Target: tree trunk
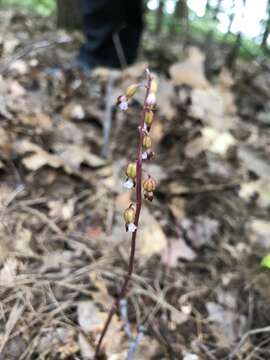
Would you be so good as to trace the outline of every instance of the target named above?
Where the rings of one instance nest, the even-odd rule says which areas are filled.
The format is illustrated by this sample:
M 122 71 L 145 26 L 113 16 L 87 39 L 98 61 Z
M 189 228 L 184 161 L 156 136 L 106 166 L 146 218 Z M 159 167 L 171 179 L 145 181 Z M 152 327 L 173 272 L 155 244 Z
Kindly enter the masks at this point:
M 267 49 L 267 41 L 269 36 L 270 30 L 270 0 L 268 0 L 267 7 L 267 13 L 268 15 L 262 39 L 261 45 L 263 49 Z
M 236 40 L 231 50 L 228 54 L 225 61 L 225 65 L 230 69 L 233 69 L 237 58 L 239 53 L 239 50 L 242 44 L 242 34 L 241 29 L 237 35 Z M 246 0 L 242 0 L 244 7 L 246 4 Z
M 163 20 L 164 12 L 165 1 L 163 0 L 159 0 L 159 5 L 157 10 L 156 21 L 155 31 L 158 33 L 160 33 L 162 29 Z M 125 0 L 128 1 L 133 1 L 131 0 Z
M 176 4 L 173 16 L 171 27 L 171 35 L 175 35 L 177 31 L 179 26 L 182 33 L 185 39 L 188 37 L 189 25 L 189 17 L 188 19 L 189 14 L 187 2 L 187 0 L 178 0 Z
M 213 20 L 217 20 L 217 15 L 219 14 L 222 1 L 223 0 L 218 0 L 216 7 L 213 9 Z
M 79 2 L 79 0 L 57 0 L 57 27 L 60 28 L 64 28 L 70 30 L 77 29 L 81 29 L 82 27 L 82 19 L 81 10 Z

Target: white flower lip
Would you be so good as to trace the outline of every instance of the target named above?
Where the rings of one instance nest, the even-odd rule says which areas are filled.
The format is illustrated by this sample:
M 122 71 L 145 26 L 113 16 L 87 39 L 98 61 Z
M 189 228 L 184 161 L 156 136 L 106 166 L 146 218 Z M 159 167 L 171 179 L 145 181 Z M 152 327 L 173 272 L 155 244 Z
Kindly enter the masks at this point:
M 148 155 L 146 151 L 142 153 L 142 159 L 145 160 L 148 158 Z
M 126 101 L 122 101 L 121 103 L 120 101 L 119 108 L 123 111 L 127 111 L 128 107 L 128 102 Z
M 127 225 L 128 231 L 128 232 L 132 232 L 132 233 L 136 231 L 137 227 L 134 223 L 131 223 Z
M 128 178 L 124 183 L 123 186 L 128 189 L 132 189 L 134 185 L 134 181 L 132 179 Z

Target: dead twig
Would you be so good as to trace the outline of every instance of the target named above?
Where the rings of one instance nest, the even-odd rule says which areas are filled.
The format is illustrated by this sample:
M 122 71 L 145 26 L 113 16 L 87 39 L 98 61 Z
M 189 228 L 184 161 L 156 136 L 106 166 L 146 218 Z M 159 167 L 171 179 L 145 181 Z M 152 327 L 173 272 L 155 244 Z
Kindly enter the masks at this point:
M 48 48 L 49 47 L 57 45 L 64 44 L 71 42 L 71 39 L 67 37 L 62 37 L 62 38 L 50 41 L 48 40 L 43 40 L 29 45 L 15 53 L 13 57 L 4 64 L 0 64 L 0 74 L 4 74 L 9 71 L 10 68 L 13 63 L 18 60 L 35 51 Z

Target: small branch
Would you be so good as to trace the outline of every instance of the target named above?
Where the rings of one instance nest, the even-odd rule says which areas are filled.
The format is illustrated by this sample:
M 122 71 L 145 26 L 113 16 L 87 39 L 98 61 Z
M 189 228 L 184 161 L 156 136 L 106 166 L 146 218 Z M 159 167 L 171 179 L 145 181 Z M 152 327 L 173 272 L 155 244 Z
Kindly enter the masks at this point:
M 62 37 L 62 38 L 55 40 L 52 41 L 44 40 L 31 44 L 28 46 L 16 52 L 12 58 L 4 64 L 0 64 L 0 74 L 5 74 L 10 68 L 13 63 L 18 60 L 24 57 L 30 53 L 34 51 L 36 51 L 52 46 L 56 45 L 69 43 L 71 41 L 70 39 L 66 37 Z
M 142 115 L 138 129 L 139 133 L 139 140 L 137 149 L 136 172 L 136 207 L 134 225 L 138 228 L 140 214 L 141 210 L 142 200 L 142 155 L 143 133 L 144 121 L 145 117 L 146 105 L 146 100 L 148 97 L 151 85 L 152 78 L 149 70 L 147 68 L 146 73 L 147 79 L 146 90 Z M 105 324 L 100 336 L 96 349 L 95 356 L 94 358 L 97 359 L 100 352 L 101 345 L 104 338 L 106 334 L 111 321 L 118 308 L 119 301 L 124 298 L 126 293 L 131 276 L 133 272 L 135 255 L 137 229 L 132 233 L 131 244 L 131 248 L 129 260 L 128 271 L 121 289 L 118 297 L 113 304 L 109 313 Z
M 110 75 L 108 82 L 106 91 L 105 110 L 103 126 L 103 145 L 101 153 L 101 157 L 108 158 L 109 152 L 109 143 L 112 124 L 112 112 L 114 103 L 113 100 L 112 92 L 114 83 L 117 77 L 117 73 L 115 72 L 111 72 Z
M 124 323 L 124 329 L 127 336 L 129 345 L 128 350 L 127 360 L 133 360 L 137 349 L 138 349 L 140 343 L 143 338 L 144 334 L 144 326 L 139 326 L 138 333 L 135 339 L 132 336 L 132 334 L 130 328 L 130 324 L 128 319 L 128 315 L 127 300 L 125 299 L 121 299 L 119 304 L 120 306 L 120 310 L 121 318 Z
M 270 332 L 270 326 L 266 326 L 266 327 L 254 329 L 250 330 L 243 335 L 240 341 L 233 351 L 231 353 L 229 356 L 229 359 L 232 360 L 237 353 L 238 353 L 240 349 L 243 345 L 249 336 L 262 333 L 269 332 Z

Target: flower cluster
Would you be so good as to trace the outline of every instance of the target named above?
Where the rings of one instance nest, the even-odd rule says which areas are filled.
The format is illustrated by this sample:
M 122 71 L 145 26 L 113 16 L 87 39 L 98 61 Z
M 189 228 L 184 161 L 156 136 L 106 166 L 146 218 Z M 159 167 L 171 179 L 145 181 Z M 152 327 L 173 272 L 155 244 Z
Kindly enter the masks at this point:
M 138 87 L 139 89 L 140 84 L 133 84 L 129 86 L 126 91 L 125 94 L 120 95 L 117 99 L 117 104 L 121 110 L 126 111 L 128 108 L 128 101 L 134 96 L 137 91 Z
M 126 169 L 126 175 L 127 177 L 124 183 L 124 186 L 129 189 L 136 187 L 137 203 L 135 209 L 132 203 L 125 211 L 123 215 L 124 216 L 126 231 L 130 232 L 134 232 L 137 230 L 138 222 L 138 215 L 136 218 L 136 214 L 139 200 L 141 203 L 142 191 L 143 190 L 145 200 L 146 199 L 152 202 L 156 188 L 156 181 L 149 175 L 146 179 L 142 181 L 142 161 L 151 159 L 154 154 L 152 150 L 152 142 L 150 134 L 151 127 L 154 119 L 154 112 L 156 108 L 156 103 L 157 81 L 150 73 L 148 73 L 149 79 L 147 87 L 146 85 L 147 93 L 144 104 L 143 115 L 142 121 L 139 127 L 139 138 L 140 140 L 139 145 L 136 162 L 129 163 Z M 127 110 L 128 106 L 128 102 L 136 92 L 140 84 L 134 84 L 129 86 L 124 94 L 118 97 L 117 104 L 123 110 Z M 141 184 L 143 185 L 143 189 L 141 188 Z

